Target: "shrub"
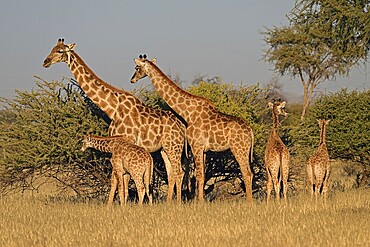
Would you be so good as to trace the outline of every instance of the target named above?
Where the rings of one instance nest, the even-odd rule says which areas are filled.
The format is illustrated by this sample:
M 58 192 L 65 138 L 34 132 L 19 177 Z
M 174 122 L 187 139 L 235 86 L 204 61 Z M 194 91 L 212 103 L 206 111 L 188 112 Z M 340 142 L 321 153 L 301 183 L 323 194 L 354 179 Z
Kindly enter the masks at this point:
M 108 126 L 102 119 L 94 115 L 86 105 L 86 99 L 79 92 L 79 88 L 75 87 L 73 83 L 51 82 L 40 80 L 36 82 L 37 89 L 30 92 L 17 91 L 14 99 L 1 98 L 2 109 L 0 117 L 0 135 L 1 145 L 0 149 L 2 154 L 0 158 L 0 181 L 2 193 L 37 189 L 38 183 L 34 182 L 39 178 L 52 178 L 58 181 L 61 189 L 70 188 L 80 195 L 94 195 L 101 193 L 107 183 L 110 166 L 108 164 L 105 156 L 95 156 L 90 152 L 80 152 L 82 138 L 84 134 L 92 132 L 99 134 L 105 133 Z

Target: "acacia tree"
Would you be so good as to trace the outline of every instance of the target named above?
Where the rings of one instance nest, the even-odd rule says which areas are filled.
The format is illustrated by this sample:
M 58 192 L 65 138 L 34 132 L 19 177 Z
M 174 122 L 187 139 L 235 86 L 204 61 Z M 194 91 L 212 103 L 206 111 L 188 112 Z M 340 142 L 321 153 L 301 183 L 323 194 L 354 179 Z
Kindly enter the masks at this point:
M 56 181 L 60 191 L 71 189 L 79 195 L 98 196 L 108 189 L 110 171 L 111 167 L 105 155 L 94 152 L 80 152 L 82 136 L 91 133 L 103 135 L 107 132 L 108 125 L 101 116 L 96 116 L 88 106 L 87 98 L 82 96 L 79 89 L 70 83 L 66 84 L 59 82 L 48 82 L 40 80 L 36 82 L 37 88 L 31 92 L 18 91 L 14 99 L 0 98 L 2 109 L 0 113 L 0 149 L 1 153 L 0 162 L 0 193 L 4 194 L 17 191 L 36 190 L 43 184 L 39 181 Z
M 370 90 L 362 92 L 354 91 L 350 92 L 344 89 L 338 92 L 327 95 L 323 95 L 318 98 L 307 116 L 305 125 L 300 132 L 300 136 L 303 136 L 303 130 L 307 130 L 309 138 L 305 141 L 311 142 L 311 147 L 313 142 L 316 147 L 319 140 L 318 128 L 316 119 L 330 119 L 331 121 L 328 127 L 327 140 L 331 157 L 349 160 L 369 166 L 370 162 L 370 141 L 369 137 L 370 133 L 370 113 L 369 109 L 370 105 Z M 315 131 L 311 132 L 311 126 L 313 126 Z M 302 138 L 296 142 L 302 142 Z
M 290 23 L 288 26 L 268 28 L 263 33 L 265 37 L 264 39 L 269 48 L 265 53 L 264 59 L 274 65 L 274 71 L 282 75 L 289 75 L 294 78 L 298 77 L 303 87 L 303 107 L 301 115 L 301 119 L 303 119 L 307 110 L 315 88 L 322 82 L 329 79 L 334 79 L 338 76 L 347 76 L 351 68 L 355 65 L 362 59 L 366 60 L 369 47 L 370 30 L 369 2 L 357 0 L 352 1 L 336 0 L 302 0 L 296 2 L 295 6 L 288 16 Z

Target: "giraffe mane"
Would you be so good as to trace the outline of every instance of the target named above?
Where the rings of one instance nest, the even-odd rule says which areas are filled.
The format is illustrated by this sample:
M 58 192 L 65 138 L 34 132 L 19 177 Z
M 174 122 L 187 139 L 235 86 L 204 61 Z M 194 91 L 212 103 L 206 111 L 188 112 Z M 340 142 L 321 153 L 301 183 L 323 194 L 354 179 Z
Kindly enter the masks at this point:
M 142 106 L 142 103 L 136 96 L 131 93 L 119 88 L 113 86 L 103 80 L 98 76 L 94 73 L 94 72 L 84 61 L 75 51 L 71 51 L 79 62 L 87 72 L 93 76 L 97 81 L 107 88 L 113 91 L 114 92 L 121 94 L 124 94 L 132 97 L 135 99 L 135 103 L 137 104 L 141 104 Z
M 87 135 L 91 138 L 98 140 L 122 140 L 129 143 L 133 143 L 129 140 L 123 135 L 105 136 L 107 137 L 103 136 L 89 135 Z
M 79 61 L 80 64 L 82 65 L 84 69 L 86 69 L 88 73 L 92 75 L 98 81 L 103 85 L 109 89 L 118 93 L 129 93 L 123 90 L 113 86 L 109 84 L 103 80 L 98 76 L 96 75 L 92 69 L 88 66 L 87 65 L 84 61 L 76 52 L 72 51 L 71 51 L 76 57 Z
M 166 82 L 171 85 L 177 88 L 182 91 L 188 97 L 193 98 L 204 101 L 204 102 L 213 106 L 214 108 L 214 106 L 213 102 L 208 99 L 204 97 L 194 95 L 190 93 L 185 90 L 182 89 L 176 84 L 160 69 L 159 68 L 156 64 L 149 60 L 145 60 L 150 63 L 160 75 L 163 78 L 165 78 Z

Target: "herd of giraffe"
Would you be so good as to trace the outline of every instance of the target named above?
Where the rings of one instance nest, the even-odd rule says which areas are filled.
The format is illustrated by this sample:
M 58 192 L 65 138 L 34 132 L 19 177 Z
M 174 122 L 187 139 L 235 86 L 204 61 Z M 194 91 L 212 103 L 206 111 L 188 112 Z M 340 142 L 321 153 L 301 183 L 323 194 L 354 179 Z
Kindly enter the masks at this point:
M 250 165 L 252 161 L 254 141 L 254 133 L 249 123 L 238 117 L 228 115 L 218 111 L 212 102 L 202 97 L 193 95 L 182 89 L 172 81 L 156 66 L 156 59 L 148 60 L 146 55 L 140 55 L 135 61 L 135 72 L 131 79 L 131 84 L 148 76 L 160 95 L 166 102 L 187 124 L 182 123 L 172 112 L 152 108 L 145 105 L 133 95 L 123 90 L 110 85 L 98 77 L 84 62 L 74 50 L 76 44 L 65 44 L 63 39 L 59 39 L 56 45 L 44 61 L 43 67 L 47 68 L 56 63 L 63 62 L 67 64 L 82 90 L 112 120 L 108 130 L 108 137 L 101 137 L 90 135 L 84 137 L 82 151 L 90 147 L 105 152 L 112 153 L 111 164 L 112 164 L 111 185 L 108 201 L 108 205 L 112 204 L 117 186 L 121 205 L 126 203 L 128 196 L 128 183 L 131 176 L 138 190 L 139 204 L 142 204 L 146 193 L 151 204 L 152 196 L 149 189 L 151 182 L 153 170 L 153 161 L 150 154 L 159 150 L 164 161 L 168 179 L 167 201 L 172 201 L 175 187 L 177 202 L 181 203 L 181 192 L 184 173 L 181 163 L 181 155 L 189 142 L 194 158 L 198 200 L 204 203 L 205 161 L 205 155 L 207 151 L 220 151 L 231 150 L 240 167 L 246 190 L 246 200 L 252 202 L 252 186 L 253 174 Z M 288 149 L 278 135 L 279 115 L 288 116 L 284 109 L 287 102 L 276 101 L 269 103 L 273 118 L 273 128 L 267 143 L 265 153 L 265 163 L 267 174 L 267 202 L 269 202 L 272 189 L 274 187 L 277 201 L 280 199 L 280 185 L 282 181 L 284 201 L 286 199 L 290 157 Z M 330 170 L 330 161 L 325 141 L 327 120 L 319 120 L 320 132 L 320 141 L 318 149 L 309 159 L 307 165 L 307 173 L 311 188 L 311 194 L 321 194 L 327 195 Z

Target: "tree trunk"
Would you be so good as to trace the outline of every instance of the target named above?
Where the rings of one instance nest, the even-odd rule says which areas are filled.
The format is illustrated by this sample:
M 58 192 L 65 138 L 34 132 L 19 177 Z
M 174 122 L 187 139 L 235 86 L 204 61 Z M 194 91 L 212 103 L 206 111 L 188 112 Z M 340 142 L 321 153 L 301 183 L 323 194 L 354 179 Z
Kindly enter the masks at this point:
M 308 82 L 303 84 L 304 89 L 303 102 L 303 107 L 301 115 L 301 120 L 303 120 L 307 110 L 309 104 L 309 100 L 308 91 L 309 84 Z
M 305 115 L 307 112 L 310 102 L 310 101 L 312 97 L 313 91 L 317 84 L 317 83 L 314 82 L 310 80 L 308 80 L 307 83 L 303 83 L 304 89 L 304 94 L 303 107 L 301 115 L 301 120 L 303 120 Z

